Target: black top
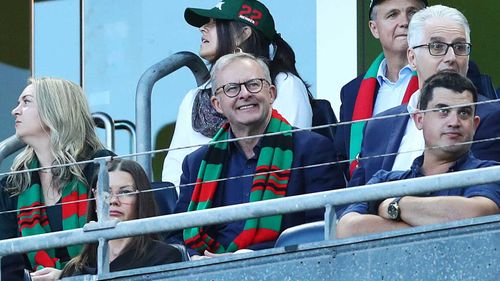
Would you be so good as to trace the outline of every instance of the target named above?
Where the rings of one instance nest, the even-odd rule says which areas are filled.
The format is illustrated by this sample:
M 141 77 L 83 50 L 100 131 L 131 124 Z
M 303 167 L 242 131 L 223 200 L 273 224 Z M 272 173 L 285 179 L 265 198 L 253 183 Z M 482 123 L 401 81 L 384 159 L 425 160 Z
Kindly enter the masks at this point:
M 181 253 L 177 248 L 159 241 L 153 241 L 147 248 L 145 252 L 145 256 L 139 259 L 134 257 L 134 249 L 129 250 L 121 254 L 114 260 L 110 264 L 110 272 L 125 270 L 143 267 L 153 266 L 171 263 L 180 262 L 181 260 Z M 83 270 L 79 271 L 74 271 L 70 270 L 62 277 L 82 275 L 89 274 L 93 275 L 97 274 L 96 264 L 89 266 L 84 266 Z
M 2 280 L 22 280 L 23 268 L 31 269 L 29 260 L 21 255 L 13 255 L 2 258 Z M 17 212 L 11 212 L 0 215 L 0 240 L 14 238 L 19 236 L 17 217 Z M 6 176 L 0 182 L 0 211 L 10 211 L 17 210 L 17 202 L 18 196 L 12 196 L 5 191 L 6 181 Z M 61 205 L 57 204 L 47 208 L 47 215 L 52 232 L 62 231 L 62 209 Z M 91 184 L 98 171 L 99 166 L 92 163 L 85 166 L 83 173 L 87 182 Z M 63 262 L 67 262 L 70 258 L 68 253 L 66 247 L 56 249 L 56 257 Z M 91 159 L 95 158 L 116 155 L 108 150 L 98 150 Z M 32 178 L 34 182 L 39 181 L 39 177 L 38 173 L 32 173 Z

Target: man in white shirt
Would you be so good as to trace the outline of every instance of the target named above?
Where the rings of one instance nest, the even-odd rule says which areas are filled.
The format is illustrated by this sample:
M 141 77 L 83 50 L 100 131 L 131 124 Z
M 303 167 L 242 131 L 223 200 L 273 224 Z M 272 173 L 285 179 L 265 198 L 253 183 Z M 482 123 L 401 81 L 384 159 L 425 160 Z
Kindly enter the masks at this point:
M 406 52 L 408 47 L 407 39 L 408 25 L 412 16 L 418 11 L 427 6 L 427 1 L 417 0 L 375 0 L 370 2 L 370 14 L 369 27 L 372 35 L 380 41 L 383 53 L 378 56 L 366 72 L 343 86 L 340 94 L 342 103 L 340 111 L 340 122 L 369 118 L 378 113 L 403 103 L 407 103 L 410 97 L 418 88 L 418 82 L 416 74 L 408 64 Z M 339 160 L 354 159 L 359 154 L 362 137 L 363 122 L 356 125 L 346 125 L 338 127 L 335 139 Z M 356 167 L 356 161 L 351 164 L 351 170 Z

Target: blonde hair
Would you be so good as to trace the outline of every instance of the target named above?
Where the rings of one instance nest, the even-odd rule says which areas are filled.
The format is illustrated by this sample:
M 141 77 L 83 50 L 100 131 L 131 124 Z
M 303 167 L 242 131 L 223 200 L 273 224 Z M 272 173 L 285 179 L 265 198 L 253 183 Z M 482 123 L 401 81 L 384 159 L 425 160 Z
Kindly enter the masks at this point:
M 86 98 L 81 87 L 71 81 L 55 78 L 29 78 L 29 84 L 33 86 L 40 119 L 44 126 L 48 129 L 50 136 L 50 150 L 54 159 L 53 165 L 66 164 L 89 159 L 98 149 L 104 149 L 94 130 L 94 124 Z M 81 167 L 77 165 L 52 169 L 53 176 L 52 180 L 55 188 L 61 192 L 60 188 L 69 182 L 75 177 L 88 185 L 83 176 Z M 31 173 L 18 173 L 8 177 L 7 182 L 8 190 L 13 194 L 23 193 L 31 184 Z M 34 160 L 36 156 L 33 148 L 29 145 L 15 158 L 11 171 L 19 171 L 27 169 L 30 162 Z

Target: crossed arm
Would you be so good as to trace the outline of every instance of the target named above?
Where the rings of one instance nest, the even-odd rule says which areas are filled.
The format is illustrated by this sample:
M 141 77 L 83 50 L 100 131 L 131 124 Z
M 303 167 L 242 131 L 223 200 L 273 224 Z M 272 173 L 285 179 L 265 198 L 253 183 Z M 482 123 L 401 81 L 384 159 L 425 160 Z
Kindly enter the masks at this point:
M 340 220 L 337 227 L 337 237 L 342 238 L 371 233 L 381 232 L 414 226 L 433 224 L 500 213 L 499 208 L 496 203 L 486 197 L 478 196 L 469 198 L 457 196 L 418 197 L 410 196 L 405 196 L 399 202 L 401 221 L 396 221 L 389 219 L 387 209 L 389 204 L 395 198 L 389 198 L 383 201 L 379 206 L 378 215 L 364 214 L 353 212 L 346 214 Z

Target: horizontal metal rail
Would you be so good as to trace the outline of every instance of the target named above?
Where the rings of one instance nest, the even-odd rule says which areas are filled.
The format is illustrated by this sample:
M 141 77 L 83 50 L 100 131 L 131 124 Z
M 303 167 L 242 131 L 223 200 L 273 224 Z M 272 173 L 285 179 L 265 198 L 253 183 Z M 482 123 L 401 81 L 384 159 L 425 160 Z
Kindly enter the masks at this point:
M 500 181 L 500 166 L 484 168 L 418 178 L 350 188 L 340 190 L 320 192 L 265 201 L 228 206 L 204 210 L 135 220 L 119 222 L 114 225 L 105 222 L 100 228 L 96 222 L 90 228 L 88 224 L 84 228 L 5 240 L 0 241 L 0 256 L 71 245 L 95 242 L 101 239 L 109 240 L 138 235 L 188 228 L 197 226 L 208 225 L 279 214 L 322 208 L 328 205 L 337 206 L 358 202 L 377 200 L 397 196 L 401 196 L 435 191 L 454 188 L 458 188 Z

